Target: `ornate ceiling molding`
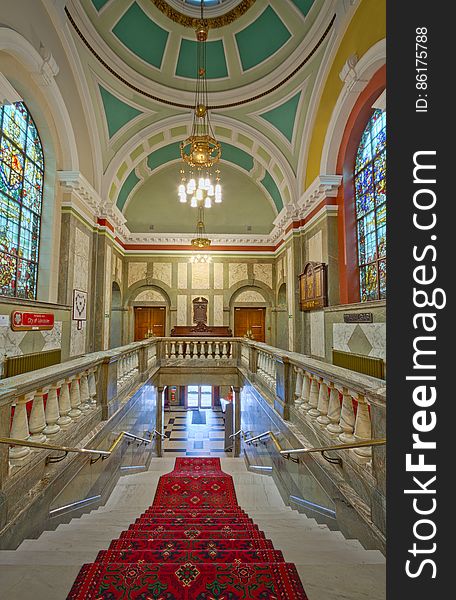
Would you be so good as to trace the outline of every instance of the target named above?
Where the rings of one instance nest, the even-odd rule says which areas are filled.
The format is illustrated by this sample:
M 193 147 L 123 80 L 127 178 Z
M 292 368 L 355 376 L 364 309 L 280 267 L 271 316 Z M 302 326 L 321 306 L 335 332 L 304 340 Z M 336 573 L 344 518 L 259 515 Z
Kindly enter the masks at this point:
M 232 23 L 242 16 L 252 7 L 256 0 L 242 0 L 238 5 L 224 14 L 216 17 L 210 17 L 205 19 L 209 28 L 213 29 L 223 27 Z M 196 29 L 200 19 L 186 15 L 175 9 L 167 2 L 164 0 L 151 0 L 156 7 L 168 18 L 182 26 Z
M 337 197 L 338 189 L 342 181 L 342 175 L 321 175 L 314 180 L 298 201 L 299 215 L 301 219 L 306 217 L 322 201 L 326 198 L 333 198 Z

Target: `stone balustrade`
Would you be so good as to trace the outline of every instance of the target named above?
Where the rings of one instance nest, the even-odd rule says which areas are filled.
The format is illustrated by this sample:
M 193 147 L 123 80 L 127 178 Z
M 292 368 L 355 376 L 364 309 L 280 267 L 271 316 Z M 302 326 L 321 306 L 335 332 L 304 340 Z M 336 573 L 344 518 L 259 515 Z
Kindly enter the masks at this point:
M 161 361 L 162 366 L 171 361 L 186 361 L 190 360 L 211 361 L 230 361 L 235 358 L 235 350 L 239 343 L 238 339 L 228 338 L 185 338 L 174 337 L 170 338 L 159 338 Z
M 86 421 L 94 425 L 110 415 L 110 406 L 129 394 L 129 390 L 146 379 L 155 366 L 157 341 L 153 339 L 124 346 L 111 351 L 94 353 L 71 361 L 0 381 L 0 419 L 3 424 L 0 436 L 27 441 L 60 445 L 68 445 L 68 439 L 74 445 L 78 443 L 77 432 L 88 433 L 81 425 Z M 1 459 L 8 464 L 2 468 L 3 474 L 13 473 L 26 464 L 38 453 L 49 451 L 22 446 L 9 447 L 0 444 Z

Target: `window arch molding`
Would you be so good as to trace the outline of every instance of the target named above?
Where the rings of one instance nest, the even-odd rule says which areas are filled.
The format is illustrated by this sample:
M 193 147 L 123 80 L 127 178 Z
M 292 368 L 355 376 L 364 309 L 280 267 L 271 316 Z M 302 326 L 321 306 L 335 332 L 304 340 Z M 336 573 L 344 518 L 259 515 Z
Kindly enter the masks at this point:
M 360 284 L 359 280 L 357 230 L 355 205 L 354 170 L 355 160 L 362 134 L 373 112 L 373 105 L 386 87 L 386 67 L 382 66 L 373 76 L 359 96 L 349 116 L 343 133 L 337 161 L 336 172 L 343 174 L 343 184 L 339 189 L 337 200 L 338 210 L 338 235 L 340 304 L 346 304 L 360 302 Z

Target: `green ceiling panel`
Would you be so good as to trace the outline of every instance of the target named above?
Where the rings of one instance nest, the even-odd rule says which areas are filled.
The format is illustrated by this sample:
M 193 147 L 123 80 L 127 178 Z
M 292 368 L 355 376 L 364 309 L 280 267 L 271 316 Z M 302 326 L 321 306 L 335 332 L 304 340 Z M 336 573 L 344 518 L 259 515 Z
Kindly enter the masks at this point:
M 301 94 L 299 91 L 297 94 L 287 101 L 279 106 L 267 112 L 259 115 L 270 123 L 275 127 L 291 142 L 293 135 L 295 120 L 298 106 Z
M 290 32 L 272 7 L 269 5 L 257 19 L 244 29 L 236 34 L 236 40 L 242 65 L 244 71 L 251 69 L 271 56 L 285 44 L 291 36 Z
M 101 86 L 99 86 L 106 118 L 110 138 L 127 123 L 137 116 L 141 114 L 141 111 L 123 102 Z
M 207 79 L 227 78 L 228 72 L 225 56 L 224 44 L 222 40 L 215 40 L 206 42 L 207 49 L 206 60 L 206 73 Z M 197 42 L 182 38 L 176 70 L 176 75 L 182 77 L 191 78 L 195 79 L 197 74 L 196 72 L 197 58 Z
M 176 159 L 180 157 L 180 147 L 178 142 L 174 142 L 155 151 L 150 154 L 148 158 L 148 164 L 149 168 L 153 171 L 157 168 L 164 164 L 168 162 Z
M 224 142 L 222 144 L 222 159 L 232 163 L 236 164 L 242 168 L 249 172 L 253 169 L 254 161 L 252 157 L 247 153 L 241 149 L 234 146 L 228 143 Z
M 273 200 L 275 204 L 279 213 L 283 207 L 283 203 L 281 195 L 279 190 L 274 180 L 271 175 L 267 172 L 261 182 L 263 186 L 267 189 Z
M 126 202 L 129 195 L 135 186 L 139 183 L 140 179 L 139 179 L 136 174 L 134 169 L 129 175 L 122 186 L 117 199 L 117 205 L 120 210 L 122 210 Z
M 99 10 L 110 0 L 92 0 L 92 2 L 97 10 Z
M 310 10 L 314 2 L 314 0 L 292 0 L 293 4 L 295 4 L 298 9 L 302 12 L 304 16 L 306 16 Z
M 131 6 L 122 16 L 113 29 L 113 32 L 122 43 L 141 59 L 157 68 L 161 68 L 162 61 L 169 33 L 158 25 L 148 17 L 135 1 Z

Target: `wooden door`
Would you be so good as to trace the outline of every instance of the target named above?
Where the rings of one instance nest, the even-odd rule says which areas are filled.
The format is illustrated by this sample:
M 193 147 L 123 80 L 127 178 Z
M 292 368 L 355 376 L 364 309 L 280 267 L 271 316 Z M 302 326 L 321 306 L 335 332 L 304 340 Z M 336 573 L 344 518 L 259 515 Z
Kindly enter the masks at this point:
M 235 308 L 234 315 L 234 333 L 235 337 L 242 337 L 246 334 L 248 330 L 252 331 L 254 341 L 265 342 L 265 308 Z
M 166 311 L 165 307 L 135 307 L 135 341 L 139 341 L 150 337 L 150 333 L 153 333 L 157 337 L 161 337 L 165 336 L 165 331 Z

